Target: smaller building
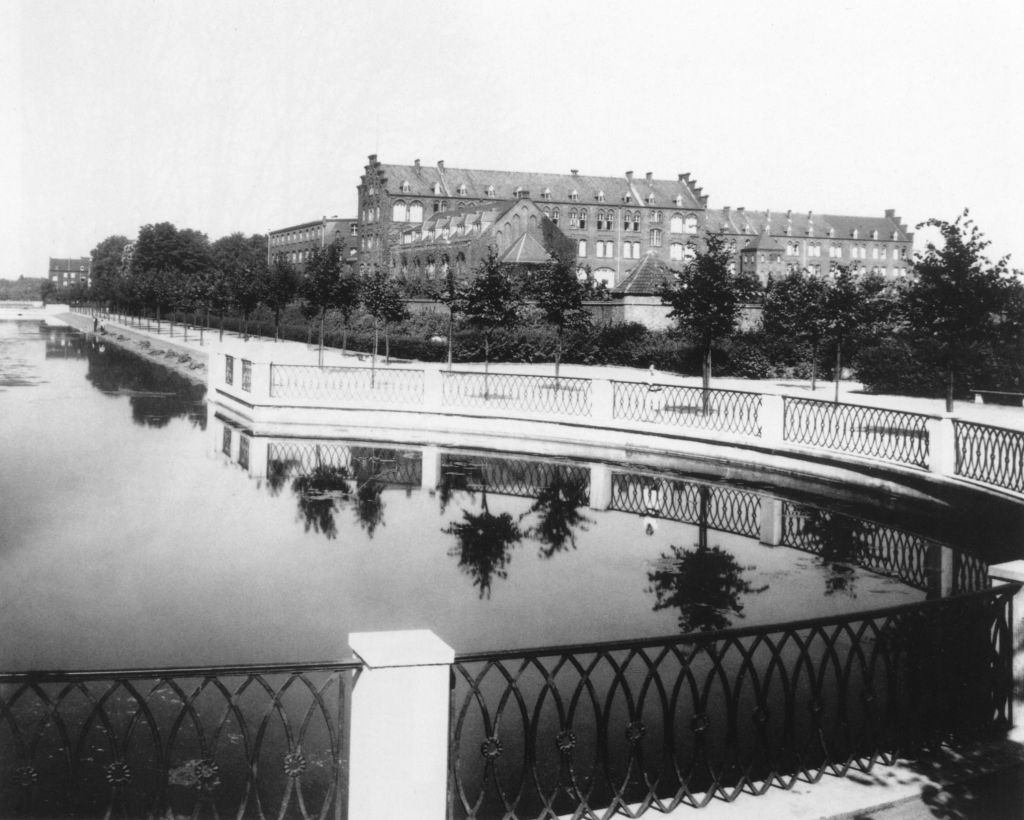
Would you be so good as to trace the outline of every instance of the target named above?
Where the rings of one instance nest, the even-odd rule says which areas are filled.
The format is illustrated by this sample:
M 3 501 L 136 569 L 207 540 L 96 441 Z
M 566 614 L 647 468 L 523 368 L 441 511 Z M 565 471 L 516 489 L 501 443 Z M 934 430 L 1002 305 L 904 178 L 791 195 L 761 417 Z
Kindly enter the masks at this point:
M 352 238 L 358 236 L 358 220 L 324 216 L 319 220 L 294 225 L 268 232 L 268 264 L 281 257 L 291 263 L 300 271 L 304 270 L 305 264 L 314 250 L 321 249 L 336 241 L 345 242 L 348 249 L 345 257 L 354 259 L 357 252 L 357 240 Z
M 77 284 L 83 284 L 87 286 L 91 283 L 91 257 L 69 258 L 50 258 L 49 259 L 48 280 L 58 287 L 65 287 Z

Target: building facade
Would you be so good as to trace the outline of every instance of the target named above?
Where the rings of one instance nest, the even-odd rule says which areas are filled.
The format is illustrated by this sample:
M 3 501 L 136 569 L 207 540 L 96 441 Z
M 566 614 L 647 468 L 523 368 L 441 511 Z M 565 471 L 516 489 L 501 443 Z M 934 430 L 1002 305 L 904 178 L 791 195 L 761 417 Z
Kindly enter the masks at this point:
M 91 257 L 71 258 L 51 258 L 49 260 L 48 281 L 59 287 L 63 287 L 78 284 L 89 285 L 91 281 Z
M 268 264 L 281 257 L 290 262 L 301 272 L 313 251 L 324 247 L 336 241 L 343 241 L 349 250 L 348 255 L 354 259 L 356 254 L 357 219 L 343 219 L 333 216 L 268 232 Z
M 497 218 L 497 211 L 510 203 L 528 199 L 573 243 L 578 264 L 612 287 L 621 284 L 645 256 L 652 255 L 678 268 L 700 246 L 700 235 L 709 230 L 726 234 L 738 264 L 763 279 L 797 269 L 823 273 L 837 263 L 895 278 L 906 273 L 910 263 L 913 235 L 891 209 L 878 218 L 736 208 L 708 209 L 708 198 L 689 174 L 678 174 L 675 180 L 656 179 L 650 172 L 640 176 L 627 171 L 622 177 L 588 176 L 574 170 L 567 174 L 447 168 L 442 160 L 436 166 L 385 164 L 371 154 L 358 186 L 358 216 L 351 235 L 358 244 L 356 255 L 362 272 L 377 267 L 401 274 L 402 256 L 394 251 L 412 234 L 431 235 L 437 258 L 458 235 L 452 231 L 463 213 Z M 438 214 L 452 220 L 447 239 L 437 239 Z

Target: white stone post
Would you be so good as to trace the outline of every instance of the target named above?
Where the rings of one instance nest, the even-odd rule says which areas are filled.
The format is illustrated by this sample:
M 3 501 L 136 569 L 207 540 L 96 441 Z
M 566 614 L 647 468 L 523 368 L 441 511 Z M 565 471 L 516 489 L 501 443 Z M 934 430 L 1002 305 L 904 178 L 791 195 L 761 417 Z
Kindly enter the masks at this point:
M 760 503 L 761 511 L 760 534 L 760 544 L 767 546 L 777 546 L 781 544 L 783 539 L 783 510 L 784 502 L 780 499 L 769 496 L 762 496 Z
M 955 430 L 952 417 L 946 415 L 942 417 L 930 419 L 927 424 L 927 428 L 929 439 L 929 471 L 940 475 L 951 476 L 955 475 L 956 467 L 956 453 Z
M 610 465 L 594 463 L 590 465 L 590 481 L 589 508 L 594 510 L 603 511 L 610 507 L 612 498 L 612 477 Z
M 939 544 L 933 544 L 928 547 L 926 555 L 927 599 L 946 598 L 952 594 L 954 582 L 954 551 L 949 547 L 945 547 Z
M 349 645 L 365 666 L 353 687 L 350 738 L 349 817 L 360 820 L 445 817 L 447 810 L 448 744 L 451 665 L 454 661 L 454 651 L 430 630 L 349 634 Z
M 440 448 L 436 446 L 426 446 L 422 448 L 421 465 L 421 487 L 429 491 L 436 490 L 440 484 L 441 480 L 441 470 L 442 456 Z
M 771 445 L 781 445 L 784 441 L 784 399 L 782 395 L 762 394 L 760 411 L 761 439 L 764 444 Z
M 605 379 L 591 379 L 592 399 L 591 417 L 596 421 L 613 422 L 614 391 L 612 381 Z
M 267 476 L 269 440 L 264 436 L 252 436 L 249 440 L 249 464 L 248 473 L 250 477 L 259 478 L 263 478 Z

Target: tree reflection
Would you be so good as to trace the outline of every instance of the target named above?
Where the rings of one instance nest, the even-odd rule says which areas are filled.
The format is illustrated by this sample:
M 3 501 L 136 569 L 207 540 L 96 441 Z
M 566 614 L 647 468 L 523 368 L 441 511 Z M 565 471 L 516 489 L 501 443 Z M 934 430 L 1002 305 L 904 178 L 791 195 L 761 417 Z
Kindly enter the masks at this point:
M 309 473 L 295 477 L 292 482 L 292 490 L 296 493 L 299 512 L 303 519 L 306 533 L 311 529 L 333 540 L 337 535 L 335 514 L 339 502 L 350 494 L 350 476 L 347 467 L 321 465 L 312 469 Z
M 867 539 L 869 532 L 866 522 L 853 517 L 804 506 L 801 510 L 804 517 L 803 532 L 814 547 L 826 570 L 825 591 L 826 596 L 841 594 L 856 598 L 856 579 L 855 568 L 862 563 L 864 552 L 868 544 Z
M 580 480 L 571 480 L 562 470 L 556 470 L 549 485 L 541 491 L 527 513 L 520 517 L 520 521 L 531 513 L 539 515 L 537 523 L 525 531 L 525 535 L 541 542 L 539 554 L 545 560 L 562 551 L 576 548 L 575 535 L 577 530 L 587 532 L 587 525 L 593 522 L 578 511 L 589 502 L 587 487 Z
M 88 366 L 86 378 L 97 389 L 106 394 L 128 396 L 133 421 L 140 425 L 159 428 L 166 426 L 172 418 L 186 418 L 195 426 L 205 430 L 206 416 L 204 407 L 205 387 L 196 384 L 166 368 L 111 345 L 105 345 L 93 339 L 86 347 Z
M 682 632 L 719 630 L 730 627 L 733 617 L 743 618 L 743 606 L 740 596 L 765 592 L 767 585 L 756 588 L 743 578 L 744 569 L 732 554 L 718 547 L 701 544 L 688 551 L 672 545 L 670 555 L 662 554 L 655 570 L 648 574 L 649 589 L 656 597 L 654 612 L 675 607 L 679 610 L 678 624 Z
M 710 489 L 702 485 L 699 489 L 698 542 L 693 550 L 685 550 L 673 545 L 669 555 L 661 554 L 653 572 L 648 573 L 649 592 L 655 594 L 654 612 L 675 607 L 679 610 L 678 624 L 682 632 L 719 630 L 731 626 L 733 617 L 744 618 L 741 596 L 761 593 L 768 589 L 768 585 L 756 588 L 743 578 L 743 572 L 754 567 L 742 567 L 731 553 L 719 547 L 708 545 L 708 521 L 710 501 Z
M 355 511 L 356 519 L 368 536 L 372 538 L 377 527 L 383 523 L 384 506 L 382 494 L 386 484 L 377 477 L 373 477 L 360 484 L 356 492 Z
M 481 513 L 475 514 L 467 510 L 462 510 L 463 518 L 462 522 L 452 522 L 442 532 L 456 536 L 457 545 L 447 553 L 452 557 L 457 557 L 460 570 L 472 578 L 474 586 L 478 587 L 480 598 L 490 598 L 492 583 L 494 578 L 506 579 L 511 550 L 522 538 L 522 532 L 510 513 L 495 515 L 488 510 L 486 488 L 482 488 Z

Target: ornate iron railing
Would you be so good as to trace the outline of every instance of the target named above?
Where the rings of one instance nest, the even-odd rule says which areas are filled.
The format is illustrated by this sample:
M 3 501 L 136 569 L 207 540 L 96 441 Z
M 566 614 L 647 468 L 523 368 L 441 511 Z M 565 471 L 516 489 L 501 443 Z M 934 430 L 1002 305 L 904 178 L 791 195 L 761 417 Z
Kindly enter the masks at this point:
M 320 441 L 296 440 L 269 443 L 267 449 L 267 474 L 285 478 L 308 475 L 319 469 L 326 467 L 347 469 L 355 480 L 361 481 L 373 478 L 393 486 L 420 486 L 422 470 L 422 456 L 420 452 L 357 445 L 330 440 Z
M 580 489 L 584 496 L 589 497 L 590 473 L 588 468 L 555 462 L 513 458 L 502 458 L 491 456 L 446 453 L 441 456 L 441 484 L 451 490 L 485 491 L 499 494 L 535 498 L 545 489 L 556 483 Z
M 351 688 L 361 666 L 356 662 L 85 673 L 29 673 L 0 675 L 0 816 L 175 817 L 338 818 L 347 812 L 348 730 Z
M 697 484 L 662 476 L 614 472 L 612 476 L 612 485 L 610 509 L 694 524 L 704 523 L 712 529 L 757 538 L 760 531 L 760 496 L 753 492 L 722 486 Z M 701 490 L 706 494 L 706 507 L 702 514 Z
M 928 416 L 880 408 L 792 397 L 784 398 L 784 441 L 809 445 L 923 467 L 927 466 L 929 453 Z
M 647 383 L 613 382 L 613 418 L 618 419 L 658 423 L 756 437 L 761 435 L 760 411 L 762 394 L 739 391 L 712 389 L 706 391 L 699 387 L 688 387 L 672 385 L 654 385 L 654 390 Z
M 495 410 L 512 410 L 578 416 L 589 416 L 592 408 L 592 382 L 588 379 L 518 374 L 459 372 L 442 372 L 442 390 L 444 406 L 458 408 L 485 408 Z
M 730 801 L 741 795 L 871 768 L 925 744 L 1009 725 L 1012 684 L 1011 600 L 1017 584 L 967 595 L 845 616 L 636 642 L 457 655 L 454 671 L 450 744 L 450 817 L 459 818 L 609 817 L 613 812 L 636 818 L 649 809 L 666 812 L 682 804 L 699 807 L 717 798 Z
M 956 448 L 956 475 L 980 481 L 1020 493 L 1024 493 L 1024 431 L 1014 430 L 958 420 L 954 420 Z
M 389 368 L 325 367 L 272 364 L 270 370 L 270 397 L 310 400 L 331 400 L 365 402 L 378 402 L 386 404 L 407 404 L 422 403 L 424 395 L 424 372 L 420 370 Z

